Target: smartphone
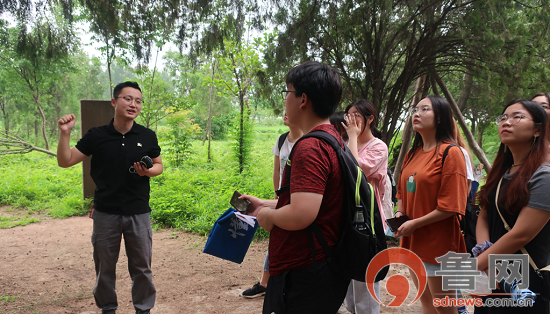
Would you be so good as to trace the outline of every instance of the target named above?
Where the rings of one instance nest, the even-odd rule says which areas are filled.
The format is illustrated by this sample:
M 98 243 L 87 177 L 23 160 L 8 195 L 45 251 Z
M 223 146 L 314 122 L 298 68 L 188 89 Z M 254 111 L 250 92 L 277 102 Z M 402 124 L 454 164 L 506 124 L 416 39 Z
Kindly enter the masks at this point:
M 231 206 L 243 214 L 247 214 L 246 213 L 250 204 L 249 200 L 243 199 L 237 199 L 242 195 L 238 191 L 234 191 L 234 193 L 230 201 Z
M 409 220 L 411 220 L 407 217 L 409 216 L 403 215 L 398 218 L 392 218 L 386 219 L 386 221 L 392 232 L 396 232 L 403 223 Z

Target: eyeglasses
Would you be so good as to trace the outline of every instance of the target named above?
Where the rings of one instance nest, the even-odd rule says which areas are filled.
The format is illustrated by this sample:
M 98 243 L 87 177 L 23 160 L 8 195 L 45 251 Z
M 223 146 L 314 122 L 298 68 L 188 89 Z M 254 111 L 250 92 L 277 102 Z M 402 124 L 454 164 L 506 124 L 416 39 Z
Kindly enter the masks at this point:
M 283 101 L 284 100 L 285 100 L 288 94 L 288 93 L 292 92 L 296 93 L 297 91 L 282 90 L 281 93 Z
M 142 99 L 138 98 L 135 99 L 130 96 L 121 96 L 119 97 L 114 97 L 116 98 L 120 98 L 124 100 L 125 102 L 130 103 L 135 102 L 136 105 L 142 105 L 143 101 Z
M 355 118 L 360 117 L 361 117 L 361 114 L 358 112 L 354 112 L 352 113 L 348 113 L 345 115 L 350 116 L 354 116 Z
M 533 121 L 533 119 L 521 114 L 516 114 L 512 117 L 509 117 L 505 114 L 498 116 L 495 120 L 495 124 L 498 125 L 500 125 L 506 122 L 508 122 L 512 125 L 516 125 L 519 124 L 522 118 L 525 118 Z M 541 124 L 539 123 L 534 123 L 537 124 Z
M 424 107 L 420 108 L 415 107 L 410 110 L 409 114 L 412 116 L 417 113 L 421 116 L 422 116 L 432 109 L 428 107 Z

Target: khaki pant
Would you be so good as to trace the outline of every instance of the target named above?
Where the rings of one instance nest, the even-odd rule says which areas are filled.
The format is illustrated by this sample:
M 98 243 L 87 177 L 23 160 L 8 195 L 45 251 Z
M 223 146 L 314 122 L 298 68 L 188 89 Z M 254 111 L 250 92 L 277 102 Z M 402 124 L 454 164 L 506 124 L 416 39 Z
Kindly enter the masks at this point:
M 152 232 L 149 213 L 127 216 L 106 214 L 95 210 L 92 217 L 94 221 L 93 225 L 92 242 L 94 250 L 94 259 L 96 274 L 96 283 L 93 291 L 96 304 L 105 313 L 114 312 L 118 306 L 115 288 L 116 272 L 116 265 L 119 256 L 121 240 L 123 235 L 128 262 L 128 267 L 132 282 L 132 301 L 137 313 L 146 312 L 154 306 L 156 294 L 156 290 L 152 281 L 151 263 L 152 257 Z

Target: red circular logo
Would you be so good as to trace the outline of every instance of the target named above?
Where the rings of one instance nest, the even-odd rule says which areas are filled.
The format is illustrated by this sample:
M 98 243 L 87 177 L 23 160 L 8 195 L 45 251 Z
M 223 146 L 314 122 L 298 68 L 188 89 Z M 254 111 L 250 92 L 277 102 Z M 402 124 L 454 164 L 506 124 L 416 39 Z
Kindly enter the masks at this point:
M 402 248 L 389 248 L 378 253 L 371 261 L 368 266 L 366 274 L 366 282 L 368 290 L 376 301 L 383 305 L 390 307 L 397 307 L 403 304 L 409 293 L 409 281 L 405 276 L 398 274 L 393 275 L 388 278 L 386 282 L 386 289 L 389 294 L 396 297 L 388 304 L 383 304 L 377 297 L 374 292 L 374 281 L 377 274 L 382 268 L 391 264 L 401 264 L 409 267 L 416 276 L 418 280 L 418 292 L 414 299 L 409 305 L 411 305 L 417 301 L 424 292 L 427 282 L 426 270 L 420 258 L 410 250 Z

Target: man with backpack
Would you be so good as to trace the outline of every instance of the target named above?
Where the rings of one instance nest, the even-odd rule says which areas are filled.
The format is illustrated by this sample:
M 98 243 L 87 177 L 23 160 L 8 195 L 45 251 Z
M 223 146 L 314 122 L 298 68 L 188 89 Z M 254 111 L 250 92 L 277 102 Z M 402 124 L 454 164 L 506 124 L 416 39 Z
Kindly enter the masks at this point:
M 309 137 L 299 141 L 295 146 L 283 174 L 282 182 L 278 200 L 263 200 L 247 195 L 242 196 L 250 201 L 249 214 L 256 216 L 260 225 L 270 232 L 269 255 L 269 263 L 270 277 L 264 302 L 263 313 L 336 313 L 343 302 L 350 280 L 334 272 L 327 262 L 327 257 L 317 235 L 313 235 L 307 228 L 315 222 L 329 248 L 334 248 L 340 240 L 344 205 L 344 182 L 337 152 L 330 144 L 318 138 Z M 290 123 L 299 126 L 304 134 L 316 131 L 323 131 L 336 138 L 342 148 L 343 143 L 336 129 L 330 124 L 329 119 L 336 109 L 342 97 L 342 86 L 339 74 L 336 70 L 322 63 L 308 61 L 290 70 L 286 78 L 287 89 L 282 91 L 285 102 L 285 109 Z

